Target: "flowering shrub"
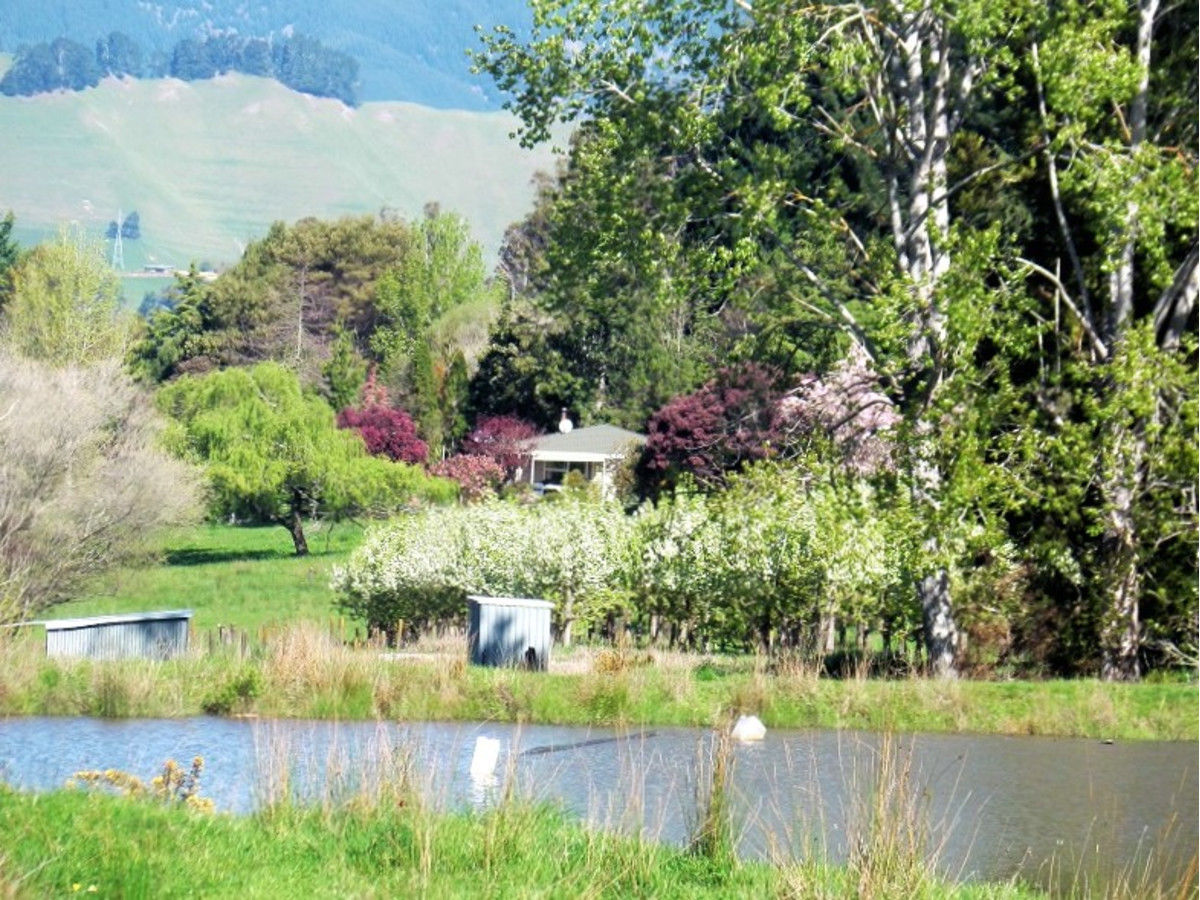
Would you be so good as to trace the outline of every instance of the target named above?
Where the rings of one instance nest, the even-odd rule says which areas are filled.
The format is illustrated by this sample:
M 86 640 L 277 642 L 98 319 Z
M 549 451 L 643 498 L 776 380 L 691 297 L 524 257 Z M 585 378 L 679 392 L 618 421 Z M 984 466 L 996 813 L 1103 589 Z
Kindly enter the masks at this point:
M 792 444 L 804 436 L 821 433 L 828 437 L 838 452 L 842 462 L 853 474 L 866 475 L 892 468 L 894 443 L 888 434 L 902 419 L 891 400 L 879 390 L 878 378 L 863 351 L 855 345 L 849 355 L 822 378 L 812 374 L 801 377 L 798 385 L 780 401 L 781 424 Z
M 126 796 L 148 798 L 164 804 L 185 806 L 190 809 L 206 812 L 213 812 L 212 799 L 200 796 L 200 779 L 204 764 L 203 757 L 195 756 L 189 770 L 185 770 L 172 759 L 167 760 L 160 775 L 155 776 L 148 785 L 139 777 L 130 773 L 113 769 L 80 771 L 67 781 L 67 787 L 73 788 L 82 786 L 92 789 L 107 789 Z
M 496 491 L 505 479 L 505 470 L 490 457 L 459 454 L 434 465 L 430 469 L 431 474 L 450 479 L 458 483 L 460 487 L 460 498 L 467 502 L 475 502 L 495 495 Z

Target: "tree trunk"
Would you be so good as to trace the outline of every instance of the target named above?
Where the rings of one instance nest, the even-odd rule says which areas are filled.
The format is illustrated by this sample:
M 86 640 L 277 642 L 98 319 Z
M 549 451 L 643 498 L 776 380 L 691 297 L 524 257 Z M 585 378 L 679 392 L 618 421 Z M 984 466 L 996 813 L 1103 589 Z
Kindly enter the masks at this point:
M 944 568 L 923 577 L 918 586 L 918 594 L 922 611 L 924 639 L 930 670 L 935 675 L 952 678 L 957 676 L 956 660 L 960 643 L 959 629 L 952 613 L 948 574 Z
M 284 524 L 291 534 L 295 549 L 295 555 L 300 556 L 308 555 L 309 551 L 303 529 L 303 522 L 299 505 L 294 503 L 292 507 L 290 518 Z
M 1106 600 L 1101 638 L 1102 650 L 1102 677 L 1109 681 L 1136 681 L 1140 676 L 1139 658 L 1140 639 L 1139 604 L 1140 576 L 1137 555 L 1137 535 L 1134 517 L 1134 506 L 1141 478 L 1141 464 L 1144 447 L 1140 433 L 1126 435 L 1127 440 L 1118 444 L 1105 488 L 1109 504 L 1101 546 L 1105 563 L 1103 571 L 1111 580 L 1104 590 Z
M 1140 580 L 1134 507 L 1142 486 L 1142 464 L 1146 449 L 1142 425 L 1135 424 L 1126 429 L 1117 423 L 1112 457 L 1102 486 L 1107 508 L 1101 551 L 1107 576 L 1112 579 L 1105 592 L 1106 602 L 1101 637 L 1103 655 L 1102 674 L 1106 680 L 1137 680 L 1139 676 L 1139 598 Z M 1134 292 L 1134 265 L 1140 210 L 1136 200 L 1128 201 L 1122 232 L 1115 237 L 1122 243 L 1119 262 L 1110 277 L 1109 341 L 1114 357 L 1132 319 Z M 1146 139 L 1152 41 L 1159 0 L 1139 0 L 1136 52 L 1140 79 L 1128 112 L 1129 154 L 1134 157 Z
M 831 612 L 821 613 L 818 629 L 818 653 L 825 655 L 833 653 L 836 648 L 837 622 L 836 615 Z
M 570 648 L 572 641 L 572 628 L 574 620 L 574 602 L 573 593 L 568 590 L 565 596 L 562 611 L 562 625 L 560 633 L 560 643 L 565 648 Z

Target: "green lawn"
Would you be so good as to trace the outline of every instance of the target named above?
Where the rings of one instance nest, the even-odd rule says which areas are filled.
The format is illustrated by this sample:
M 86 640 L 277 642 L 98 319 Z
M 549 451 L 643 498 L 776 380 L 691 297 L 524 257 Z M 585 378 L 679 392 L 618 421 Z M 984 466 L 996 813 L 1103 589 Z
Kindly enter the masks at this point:
M 82 597 L 52 610 L 49 619 L 186 608 L 194 610 L 194 627 L 204 630 L 227 624 L 252 633 L 267 625 L 299 620 L 325 621 L 335 615 L 329 577 L 331 566 L 344 561 L 361 537 L 361 526 L 349 522 L 330 526 L 310 526 L 307 533 L 311 553 L 306 557 L 295 557 L 289 533 L 282 527 L 236 527 L 224 525 L 202 525 L 171 531 L 163 537 L 160 563 L 117 570 L 94 583 Z

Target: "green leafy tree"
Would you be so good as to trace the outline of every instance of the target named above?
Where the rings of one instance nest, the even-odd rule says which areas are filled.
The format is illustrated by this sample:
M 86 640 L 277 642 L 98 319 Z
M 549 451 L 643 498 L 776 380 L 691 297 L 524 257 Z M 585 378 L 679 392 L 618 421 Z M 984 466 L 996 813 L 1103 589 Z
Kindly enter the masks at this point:
M 10 209 L 0 221 L 0 313 L 2 313 L 11 295 L 13 273 L 20 255 L 20 248 L 12 236 L 15 218 L 13 213 Z
M 351 333 L 343 329 L 337 329 L 330 356 L 322 369 L 324 380 L 324 393 L 332 407 L 338 411 L 353 405 L 358 398 L 367 377 L 368 365 L 355 348 Z
M 318 397 L 305 395 L 295 374 L 276 363 L 264 363 L 248 369 L 230 369 L 200 377 L 184 377 L 159 390 L 158 405 L 177 425 L 172 444 L 181 455 L 204 467 L 210 486 L 210 514 L 284 526 L 292 537 L 297 556 L 308 552 L 303 526 L 305 518 L 320 516 L 338 517 L 394 511 L 413 499 L 449 500 L 455 495 L 454 485 L 427 476 L 418 468 L 370 457 L 356 434 L 336 427 L 332 410 Z
M 544 292 L 586 309 L 590 302 L 616 322 L 633 310 L 631 335 L 671 307 L 643 306 L 633 292 L 681 300 L 696 321 L 740 332 L 735 348 L 793 371 L 799 362 L 821 370 L 852 341 L 871 360 L 905 418 L 898 458 L 921 539 L 911 560 L 930 666 L 952 675 L 968 610 L 953 595 L 978 596 L 969 586 L 972 562 L 989 549 L 1003 557 L 1010 474 L 1033 471 L 988 446 L 1023 421 L 1049 447 L 1061 426 L 1031 413 L 1055 388 L 1056 374 L 1081 361 L 1095 376 L 1066 406 L 1072 415 L 1089 416 L 1088 445 L 1106 473 L 1086 503 L 1092 524 L 1072 533 L 1066 555 L 1107 561 L 1086 593 L 1096 599 L 1108 677 L 1136 677 L 1139 640 L 1140 562 L 1163 533 L 1139 533 L 1135 498 L 1143 497 L 1155 417 L 1137 423 L 1090 408 L 1083 395 L 1104 396 L 1118 374 L 1108 369 L 1137 319 L 1153 319 L 1160 348 L 1186 359 L 1185 333 L 1194 325 L 1196 292 L 1195 11 L 1146 0 L 1130 5 L 934 2 L 906 4 L 853 0 L 807 7 L 785 0 L 756 3 L 561 0 L 533 4 L 534 26 L 523 38 L 502 27 L 486 37 L 476 63 L 510 93 L 525 142 L 547 140 L 557 121 L 583 119 L 582 136 L 572 146 L 559 202 L 574 213 L 583 246 L 550 229 Z M 589 341 L 567 360 L 610 360 L 604 332 L 584 332 Z M 613 383 L 612 372 L 593 368 L 580 379 L 588 387 Z M 1168 533 L 1195 534 L 1182 502 Z M 581 266 L 553 257 L 563 238 Z M 629 291 L 608 276 L 635 270 Z M 1133 355 L 1152 370 L 1170 370 L 1141 353 Z
M 175 281 L 166 291 L 166 302 L 151 311 L 141 337 L 131 346 L 128 360 L 130 369 L 135 377 L 153 382 L 161 382 L 187 372 L 198 373 L 212 368 L 213 362 L 209 352 L 215 337 L 215 318 L 211 289 L 193 264 L 186 274 L 177 276 Z
M 132 335 L 132 321 L 121 309 L 120 280 L 104 259 L 102 248 L 81 234 L 63 230 L 55 241 L 34 247 L 11 271 L 12 295 L 4 310 L 3 336 L 6 343 L 21 355 L 46 361 L 54 365 L 86 364 L 123 355 Z
M 435 457 L 465 433 L 466 386 L 470 366 L 465 351 L 484 342 L 469 334 L 479 321 L 491 320 L 496 303 L 496 289 L 488 283 L 480 246 L 471 239 L 466 221 L 431 204 L 417 229 L 411 252 L 379 280 L 376 297 L 377 316 L 369 347 L 385 373 L 400 386 L 399 394 L 407 408 L 411 409 Z

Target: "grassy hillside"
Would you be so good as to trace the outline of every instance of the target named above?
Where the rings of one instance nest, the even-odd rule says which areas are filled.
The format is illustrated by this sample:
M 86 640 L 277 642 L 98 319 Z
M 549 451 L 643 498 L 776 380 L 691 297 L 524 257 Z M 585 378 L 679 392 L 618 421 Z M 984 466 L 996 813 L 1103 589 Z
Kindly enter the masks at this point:
M 270 80 L 228 75 L 209 82 L 106 80 L 97 89 L 27 98 L 0 98 L 0 170 L 9 174 L 0 190 L 0 209 L 14 209 L 19 225 L 18 238 L 28 241 L 75 220 L 99 236 L 119 209 L 140 213 L 142 239 L 123 246 L 127 269 L 154 262 L 183 266 L 192 260 L 220 263 L 237 260 L 246 242 L 261 235 L 272 221 L 378 212 L 386 207 L 407 218 L 419 215 L 424 203 L 435 202 L 466 217 L 489 253 L 497 248 L 505 226 L 524 215 L 532 201 L 531 175 L 552 165 L 549 150 L 524 151 L 508 138 L 514 122 L 505 114 L 439 110 L 403 103 L 369 103 L 352 110 L 339 102 L 297 94 Z

